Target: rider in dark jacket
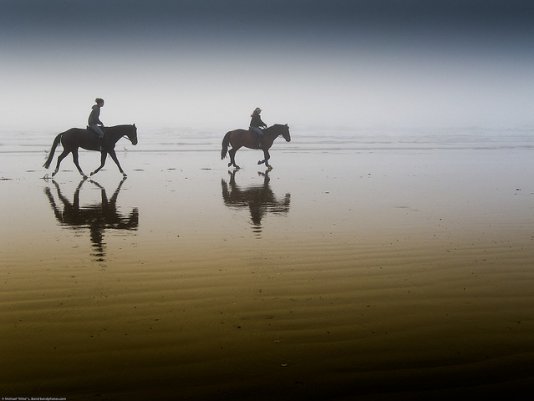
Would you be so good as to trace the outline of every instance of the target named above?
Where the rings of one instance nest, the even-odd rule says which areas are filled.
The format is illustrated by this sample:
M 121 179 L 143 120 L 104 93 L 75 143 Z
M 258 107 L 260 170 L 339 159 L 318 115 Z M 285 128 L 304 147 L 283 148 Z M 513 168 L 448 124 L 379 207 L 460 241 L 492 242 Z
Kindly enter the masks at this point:
M 100 142 L 100 147 L 102 147 L 103 140 L 104 136 L 103 126 L 104 126 L 100 119 L 100 110 L 104 105 L 104 100 L 100 98 L 95 99 L 96 104 L 92 106 L 92 110 L 89 116 L 88 121 L 88 125 L 94 132 L 98 134 Z
M 257 135 L 258 143 L 258 148 L 262 148 L 262 140 L 263 132 L 260 128 L 266 128 L 267 126 L 262 120 L 260 115 L 262 110 L 258 107 L 253 111 L 253 112 L 251 116 L 251 120 L 249 128 L 251 132 L 256 134 Z

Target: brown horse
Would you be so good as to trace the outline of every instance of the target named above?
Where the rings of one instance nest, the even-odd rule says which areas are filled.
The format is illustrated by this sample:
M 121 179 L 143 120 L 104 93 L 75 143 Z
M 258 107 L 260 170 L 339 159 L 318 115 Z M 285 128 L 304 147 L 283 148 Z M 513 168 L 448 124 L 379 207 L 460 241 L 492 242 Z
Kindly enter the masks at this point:
M 86 177 L 81 168 L 78 162 L 78 150 L 80 147 L 87 150 L 97 151 L 101 151 L 101 165 L 89 175 L 93 176 L 104 166 L 108 153 L 118 167 L 123 176 L 126 176 L 118 160 L 114 149 L 117 141 L 126 135 L 133 145 L 137 145 L 137 129 L 134 123 L 133 125 L 121 125 L 103 128 L 105 134 L 102 145 L 102 149 L 100 149 L 100 140 L 96 134 L 85 129 L 73 128 L 57 135 L 54 141 L 47 160 L 43 166 L 48 169 L 53 159 L 55 150 L 59 143 L 62 143 L 64 150 L 58 157 L 56 168 L 52 175 L 53 178 L 57 173 L 62 160 L 70 153 L 72 152 L 74 163 L 82 176 Z
M 268 151 L 277 137 L 282 135 L 288 143 L 291 139 L 288 125 L 276 124 L 263 130 L 264 133 L 261 142 L 261 146 L 258 146 L 258 140 L 257 135 L 249 130 L 241 129 L 230 131 L 225 135 L 222 142 L 221 159 L 225 159 L 227 152 L 230 157 L 230 162 L 227 167 L 233 166 L 238 169 L 240 168 L 235 162 L 235 154 L 239 148 L 244 146 L 251 149 L 262 149 L 264 153 L 264 160 L 258 161 L 258 164 L 264 164 L 270 169 L 272 168 L 268 162 L 270 155 Z M 230 144 L 232 148 L 228 150 Z

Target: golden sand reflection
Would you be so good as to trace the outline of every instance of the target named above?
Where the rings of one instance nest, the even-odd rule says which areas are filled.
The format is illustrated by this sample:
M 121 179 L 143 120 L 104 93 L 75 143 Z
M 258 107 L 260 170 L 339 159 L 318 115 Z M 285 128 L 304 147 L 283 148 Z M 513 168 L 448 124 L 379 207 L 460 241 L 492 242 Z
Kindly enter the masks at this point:
M 443 400 L 468 395 L 475 399 L 516 394 L 534 385 L 532 294 L 534 251 L 534 187 L 524 166 L 534 167 L 530 152 L 499 153 L 502 163 L 495 163 L 495 152 L 400 152 L 297 155 L 299 168 L 283 154 L 273 171 L 265 176 L 251 168 L 229 173 L 211 154 L 128 154 L 124 165 L 135 171 L 122 183 L 111 169 L 101 173 L 98 184 L 79 180 L 75 172 L 64 172 L 56 183 L 38 180 L 31 174 L 2 182 L 3 241 L 0 292 L 0 387 L 6 395 L 63 395 L 73 400 L 216 399 L 251 400 L 342 399 L 420 399 L 438 394 Z M 105 256 L 105 270 L 89 251 L 89 244 Z M 92 220 L 102 234 L 91 237 Z
M 260 185 L 253 185 L 245 187 L 239 186 L 236 182 L 236 173 L 240 170 L 229 171 L 230 179 L 228 184 L 225 179 L 221 179 L 222 196 L 225 205 L 230 208 L 239 209 L 248 209 L 250 213 L 253 230 L 257 237 L 261 239 L 262 227 L 262 220 L 267 214 L 286 215 L 289 211 L 291 194 L 287 193 L 282 197 L 277 197 L 271 188 L 269 174 L 269 170 L 263 173 L 259 171 L 258 175 L 263 177 L 263 183 Z
M 139 213 L 136 207 L 127 215 L 120 213 L 117 203 L 118 197 L 122 186 L 126 178 L 122 179 L 110 198 L 107 196 L 106 189 L 96 181 L 92 180 L 88 180 L 84 178 L 80 182 L 75 190 L 71 200 L 64 195 L 58 182 L 52 180 L 55 190 L 55 195 L 49 186 L 45 187 L 45 192 L 57 222 L 63 227 L 80 232 L 89 232 L 93 250 L 92 255 L 96 261 L 105 261 L 106 257 L 106 243 L 104 240 L 105 232 L 109 230 L 114 230 L 137 231 L 139 223 Z M 80 192 L 87 180 L 100 190 L 101 197 L 100 202 L 87 205 L 80 205 Z

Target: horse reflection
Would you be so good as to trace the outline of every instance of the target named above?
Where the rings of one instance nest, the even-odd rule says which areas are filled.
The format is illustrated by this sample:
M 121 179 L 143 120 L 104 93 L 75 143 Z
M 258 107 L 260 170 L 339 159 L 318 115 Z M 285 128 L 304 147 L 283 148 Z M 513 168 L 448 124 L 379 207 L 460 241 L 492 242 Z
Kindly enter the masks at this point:
M 109 229 L 118 230 L 137 230 L 139 218 L 138 209 L 134 208 L 127 216 L 120 214 L 117 207 L 117 199 L 122 186 L 126 178 L 121 181 L 111 198 L 108 199 L 105 188 L 98 183 L 92 180 L 89 181 L 101 190 L 101 202 L 81 207 L 80 204 L 80 192 L 83 185 L 87 180 L 84 178 L 78 185 L 74 194 L 72 203 L 62 194 L 61 189 L 56 181 L 52 181 L 56 188 L 58 201 L 57 203 L 49 187 L 45 187 L 45 192 L 57 220 L 61 225 L 77 230 L 84 230 L 89 229 L 93 251 L 92 255 L 99 261 L 105 261 L 105 251 L 104 232 Z M 62 207 L 58 206 L 58 202 Z
M 238 170 L 235 170 L 230 173 L 230 178 L 229 185 L 223 178 L 221 181 L 223 199 L 226 206 L 237 209 L 246 208 L 250 210 L 253 230 L 259 238 L 262 231 L 262 219 L 267 213 L 278 214 L 287 214 L 289 210 L 290 200 L 290 193 L 286 194 L 283 199 L 277 199 L 270 186 L 269 182 L 270 180 L 268 172 L 258 174 L 264 177 L 262 186 L 251 186 L 244 188 L 239 187 L 235 181 L 235 175 Z

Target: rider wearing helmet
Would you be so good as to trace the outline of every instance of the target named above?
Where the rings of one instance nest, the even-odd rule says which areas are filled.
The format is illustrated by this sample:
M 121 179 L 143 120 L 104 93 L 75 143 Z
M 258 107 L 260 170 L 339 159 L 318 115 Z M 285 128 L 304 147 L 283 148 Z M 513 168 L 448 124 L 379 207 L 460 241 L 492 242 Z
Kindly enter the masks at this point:
M 263 131 L 259 128 L 267 127 L 267 126 L 262 120 L 260 115 L 262 110 L 258 107 L 252 112 L 251 119 L 249 130 L 250 128 L 250 132 L 255 133 L 257 136 L 258 144 L 258 148 L 262 148 L 262 141 Z
M 104 105 L 104 100 L 100 98 L 95 99 L 96 104 L 92 106 L 92 110 L 89 116 L 88 121 L 88 125 L 90 129 L 94 131 L 98 135 L 100 142 L 100 148 L 102 148 L 103 141 L 104 135 L 103 126 L 104 126 L 99 117 L 100 115 L 100 110 Z

